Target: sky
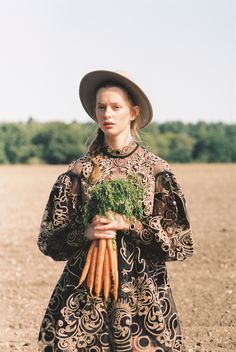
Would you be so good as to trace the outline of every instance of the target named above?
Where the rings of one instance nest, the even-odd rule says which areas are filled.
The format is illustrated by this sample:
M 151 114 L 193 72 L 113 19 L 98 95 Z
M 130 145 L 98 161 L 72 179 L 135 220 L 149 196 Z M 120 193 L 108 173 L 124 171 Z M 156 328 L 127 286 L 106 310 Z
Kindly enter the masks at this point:
M 87 122 L 90 118 L 83 109 L 79 100 L 78 89 L 80 80 L 87 72 L 99 69 L 127 71 L 136 83 L 143 89 L 152 102 L 154 113 L 153 121 L 160 122 L 179 120 L 186 122 L 195 122 L 201 120 L 212 122 L 222 121 L 228 123 L 236 123 L 236 0 L 226 0 L 94 0 L 0 0 L 0 122 L 25 121 L 30 117 L 42 122 L 52 120 Z

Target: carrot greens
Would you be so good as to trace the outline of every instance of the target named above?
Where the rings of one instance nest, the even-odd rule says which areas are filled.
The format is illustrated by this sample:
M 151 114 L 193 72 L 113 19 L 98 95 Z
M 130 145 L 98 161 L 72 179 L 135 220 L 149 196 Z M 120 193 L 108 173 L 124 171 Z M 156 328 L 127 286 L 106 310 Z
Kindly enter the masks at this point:
M 96 215 L 105 216 L 111 212 L 118 213 L 128 218 L 126 219 L 132 220 L 136 219 L 141 221 L 142 215 L 142 202 L 144 194 L 144 189 L 139 178 L 137 174 L 129 174 L 128 179 L 115 179 L 103 182 L 99 184 L 92 187 L 91 193 L 91 197 L 85 207 L 84 216 L 84 220 L 85 224 L 89 224 Z

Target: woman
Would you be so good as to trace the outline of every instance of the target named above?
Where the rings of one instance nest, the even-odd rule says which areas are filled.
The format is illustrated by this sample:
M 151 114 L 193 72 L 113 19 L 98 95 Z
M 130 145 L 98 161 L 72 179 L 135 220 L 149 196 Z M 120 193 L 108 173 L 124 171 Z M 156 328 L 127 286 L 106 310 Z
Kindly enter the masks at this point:
M 52 295 L 41 326 L 39 337 L 40 351 L 49 352 L 121 351 L 125 352 L 134 351 L 181 351 L 182 345 L 180 326 L 168 279 L 165 262 L 172 260 L 183 260 L 193 253 L 191 232 L 187 215 L 185 201 L 181 188 L 166 162 L 135 142 L 137 131 L 145 126 L 151 121 L 152 115 L 151 105 L 147 97 L 135 83 L 120 73 L 105 71 L 94 71 L 85 75 L 80 84 L 80 99 L 86 111 L 98 124 L 99 128 L 96 137 L 87 154 L 70 165 L 68 171 L 59 176 L 53 187 L 46 207 L 41 226 L 38 243 L 40 251 L 56 260 L 67 260 L 66 266 Z M 112 220 L 96 216 L 86 228 L 82 221 L 83 208 L 88 199 L 92 184 L 115 178 L 126 177 L 129 172 L 134 172 L 139 175 L 145 188 L 145 195 L 143 201 L 143 221 L 130 224 L 126 219 L 118 215 Z M 91 295 L 84 284 L 77 288 L 91 241 L 95 239 L 110 239 L 117 238 L 119 270 L 119 289 L 117 302 L 110 299 L 105 303 L 102 296 L 97 299 Z

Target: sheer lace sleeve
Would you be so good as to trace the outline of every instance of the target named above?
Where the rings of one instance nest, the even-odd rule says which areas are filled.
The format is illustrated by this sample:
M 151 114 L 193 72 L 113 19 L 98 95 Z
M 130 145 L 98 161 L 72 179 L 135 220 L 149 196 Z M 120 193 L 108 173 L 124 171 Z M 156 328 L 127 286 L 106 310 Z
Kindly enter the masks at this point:
M 74 167 L 68 171 L 60 175 L 53 186 L 43 215 L 38 240 L 38 244 L 40 251 L 56 260 L 68 260 L 73 253 L 81 246 L 85 245 L 88 241 L 83 234 L 85 229 L 82 220 L 82 210 L 81 187 L 80 176 Z
M 193 248 L 192 233 L 190 228 L 189 219 L 187 214 L 186 203 L 182 190 L 174 174 L 168 169 L 160 172 L 156 175 L 155 182 L 155 188 L 153 214 L 146 219 L 139 230 L 134 229 L 133 235 L 137 237 L 138 241 L 146 254 L 150 259 L 167 261 L 174 260 L 183 260 L 192 255 L 193 253 Z

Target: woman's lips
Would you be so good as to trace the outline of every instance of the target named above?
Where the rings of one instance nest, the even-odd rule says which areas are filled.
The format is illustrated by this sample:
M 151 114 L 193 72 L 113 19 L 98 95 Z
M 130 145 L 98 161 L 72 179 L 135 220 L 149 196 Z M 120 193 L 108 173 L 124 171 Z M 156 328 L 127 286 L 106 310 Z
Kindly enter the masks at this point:
M 104 122 L 104 126 L 107 128 L 111 128 L 113 125 L 114 127 L 114 123 L 109 123 L 111 122 L 107 123 L 109 122 L 105 123 Z

